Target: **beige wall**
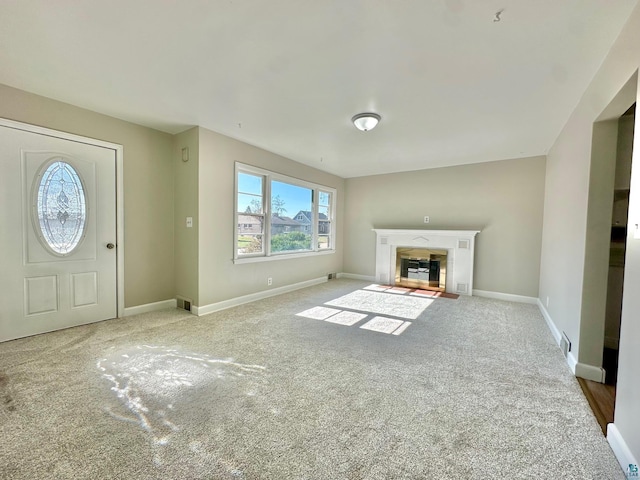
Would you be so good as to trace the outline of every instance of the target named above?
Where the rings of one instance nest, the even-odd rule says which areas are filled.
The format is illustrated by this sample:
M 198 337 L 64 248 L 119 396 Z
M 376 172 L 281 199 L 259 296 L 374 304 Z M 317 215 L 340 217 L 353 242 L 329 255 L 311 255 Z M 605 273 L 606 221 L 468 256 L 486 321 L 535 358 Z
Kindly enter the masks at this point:
M 203 306 L 245 295 L 321 277 L 341 271 L 342 263 L 342 236 L 344 193 L 344 180 L 340 178 L 208 130 L 199 127 L 199 289 L 198 306 Z M 234 214 L 234 165 L 237 161 L 337 189 L 337 249 L 335 254 L 244 264 L 233 264 Z M 272 287 L 267 286 L 267 277 L 274 278 Z
M 589 330 L 589 322 L 585 323 L 586 330 L 581 332 L 581 324 L 586 248 L 589 233 L 587 219 L 593 130 L 594 122 L 605 119 L 602 115 L 611 103 L 618 110 L 610 112 L 611 117 L 620 116 L 629 106 L 628 102 L 620 104 L 615 100 L 619 92 L 635 74 L 640 64 L 640 8 L 636 7 L 623 30 L 550 151 L 547 160 L 540 286 L 540 297 L 543 302 L 549 297 L 549 315 L 560 331 L 566 331 L 573 343 L 574 352 L 582 362 L 584 345 L 587 357 L 592 354 L 595 340 L 589 336 L 602 337 L 602 330 Z M 636 315 L 640 308 L 640 240 L 630 238 L 628 242 L 619 359 L 618 384 L 616 401 L 615 424 L 635 458 L 640 459 L 640 408 L 637 403 L 640 396 L 640 370 L 636 359 L 640 348 L 640 316 Z M 630 206 L 630 224 L 640 223 L 640 188 L 638 147 L 634 152 Z M 638 127 L 634 138 L 638 146 Z M 633 186 L 634 177 L 638 187 Z
M 125 271 L 125 306 L 133 306 L 174 298 L 173 250 L 173 189 L 172 136 L 167 134 L 5 86 L 0 84 L 0 117 L 124 145 Z
M 371 228 L 482 229 L 476 238 L 476 252 L 474 272 L 474 289 L 537 297 L 538 288 L 545 164 L 544 156 L 530 158 L 375 176 L 352 178 L 346 180 L 347 197 L 345 211 L 345 245 L 344 272 L 369 276 L 375 275 L 375 236 Z M 422 218 L 430 215 L 430 224 L 424 224 Z

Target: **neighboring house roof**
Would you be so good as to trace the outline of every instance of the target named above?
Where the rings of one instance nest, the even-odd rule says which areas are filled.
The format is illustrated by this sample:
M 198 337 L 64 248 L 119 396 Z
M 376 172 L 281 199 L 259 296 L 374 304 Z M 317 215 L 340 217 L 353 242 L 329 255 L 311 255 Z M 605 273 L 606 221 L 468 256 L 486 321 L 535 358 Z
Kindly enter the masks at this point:
M 310 211 L 300 211 L 293 217 L 295 218 L 299 221 L 306 224 L 307 223 L 311 223 L 311 218 L 312 216 Z
M 310 211 L 300 211 L 293 217 L 297 220 L 303 223 L 311 223 L 312 216 L 312 212 Z M 328 220 L 327 216 L 323 213 L 319 213 L 319 220 Z M 298 218 L 302 216 L 302 219 Z
M 238 214 L 238 219 L 237 223 L 240 224 L 262 224 L 261 220 L 257 217 L 252 215 L 246 215 Z
M 275 215 L 272 215 L 271 220 L 271 225 L 280 225 L 299 226 L 302 224 L 301 223 L 288 217 Z

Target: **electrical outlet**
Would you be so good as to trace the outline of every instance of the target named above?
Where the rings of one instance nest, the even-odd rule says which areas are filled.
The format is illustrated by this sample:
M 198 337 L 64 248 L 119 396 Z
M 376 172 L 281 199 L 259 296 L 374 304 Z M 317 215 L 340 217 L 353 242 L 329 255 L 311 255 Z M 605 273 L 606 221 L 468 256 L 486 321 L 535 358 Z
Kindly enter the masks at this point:
M 267 280 L 267 285 L 270 286 L 271 286 L 273 281 L 271 277 L 270 276 Z
M 430 222 L 430 217 L 428 216 L 424 216 L 424 223 L 427 224 Z

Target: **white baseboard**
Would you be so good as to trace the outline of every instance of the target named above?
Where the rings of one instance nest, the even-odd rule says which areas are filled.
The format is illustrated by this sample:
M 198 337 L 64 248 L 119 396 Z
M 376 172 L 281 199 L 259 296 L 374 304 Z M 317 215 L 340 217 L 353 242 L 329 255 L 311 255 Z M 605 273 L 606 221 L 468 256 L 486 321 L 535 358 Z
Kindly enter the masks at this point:
M 537 304 L 542 315 L 546 322 L 557 345 L 560 345 L 561 341 L 561 332 L 560 332 L 551 318 L 548 312 L 542 303 L 540 299 L 537 299 Z
M 345 273 L 343 272 L 344 273 L 339 273 L 337 274 L 337 278 L 343 278 L 359 280 L 366 281 L 375 282 L 375 276 L 360 275 L 360 274 Z
M 537 304 L 538 299 L 534 297 L 525 296 L 498 292 L 473 289 L 473 295 L 481 297 L 489 298 L 520 303 Z
M 600 367 L 586 364 L 578 362 L 573 353 L 569 351 L 566 361 L 572 373 L 576 376 L 601 383 L 604 382 L 606 372 Z M 557 345 L 560 345 L 562 334 L 553 321 L 550 315 L 540 300 L 541 299 L 536 299 L 537 304 Z
M 275 296 L 327 282 L 328 278 L 325 276 L 289 285 L 275 288 L 219 302 L 202 306 L 192 306 L 191 310 L 193 314 L 200 316 L 237 306 L 258 300 Z
M 177 308 L 177 302 L 175 298 L 167 300 L 125 308 L 123 317 L 129 316 L 156 311 L 169 308 Z
M 609 423 L 607 427 L 607 440 L 619 463 L 624 472 L 628 474 L 630 465 L 638 467 L 638 462 L 633 455 L 627 444 L 614 423 Z
M 604 383 L 606 374 L 605 370 L 601 367 L 596 366 L 582 363 L 578 362 L 575 366 L 575 375 L 582 378 L 596 382 Z
M 567 363 L 573 374 L 576 375 L 576 369 L 578 362 L 573 353 L 568 353 L 567 359 Z
M 604 383 L 606 374 L 606 371 L 601 367 L 578 362 L 573 353 L 569 353 L 567 359 L 569 367 L 575 376 L 585 379 L 600 383 Z

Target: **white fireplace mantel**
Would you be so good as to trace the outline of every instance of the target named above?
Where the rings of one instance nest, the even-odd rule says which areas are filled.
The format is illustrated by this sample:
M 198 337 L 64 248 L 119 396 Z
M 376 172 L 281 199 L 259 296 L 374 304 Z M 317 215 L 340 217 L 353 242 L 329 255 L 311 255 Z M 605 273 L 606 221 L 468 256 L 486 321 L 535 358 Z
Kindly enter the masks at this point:
M 393 284 L 395 280 L 396 260 L 396 249 L 404 247 L 447 250 L 447 257 L 446 292 L 464 295 L 472 295 L 473 287 L 473 275 L 475 236 L 481 231 L 477 230 L 433 230 L 393 229 L 372 229 L 376 234 L 376 281 L 381 284 Z

